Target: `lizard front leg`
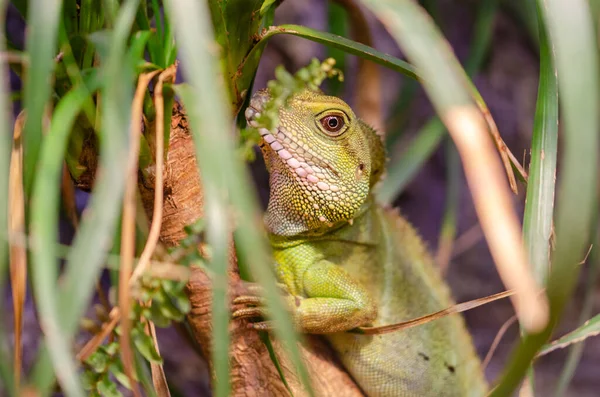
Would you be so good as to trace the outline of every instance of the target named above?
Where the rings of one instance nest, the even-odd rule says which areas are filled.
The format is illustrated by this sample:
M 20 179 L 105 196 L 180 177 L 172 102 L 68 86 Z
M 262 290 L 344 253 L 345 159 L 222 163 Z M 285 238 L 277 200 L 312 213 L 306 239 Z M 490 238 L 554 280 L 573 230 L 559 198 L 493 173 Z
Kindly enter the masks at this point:
M 298 268 L 283 266 L 279 269 L 280 281 L 286 285 L 289 294 L 285 298 L 294 321 L 299 331 L 307 333 L 324 334 L 345 331 L 371 323 L 375 318 L 377 314 L 375 303 L 366 290 L 342 268 L 326 260 L 320 260 L 309 265 Z M 268 316 L 263 306 L 254 308 L 240 309 L 233 313 L 234 318 Z M 260 305 L 263 301 L 256 297 L 252 298 L 246 296 L 237 298 L 234 303 L 256 304 Z M 254 323 L 254 328 L 261 329 L 268 329 L 271 325 L 267 322 Z

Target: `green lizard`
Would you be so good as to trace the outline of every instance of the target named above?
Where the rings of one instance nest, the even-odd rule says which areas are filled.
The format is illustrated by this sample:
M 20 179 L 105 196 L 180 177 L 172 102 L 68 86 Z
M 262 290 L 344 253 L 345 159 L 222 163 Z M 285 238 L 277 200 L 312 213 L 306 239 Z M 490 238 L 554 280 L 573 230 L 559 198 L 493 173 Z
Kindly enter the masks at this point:
M 324 334 L 339 356 L 343 364 L 368 396 L 482 396 L 487 390 L 479 361 L 461 317 L 454 315 L 417 327 L 389 334 L 369 335 L 345 332 L 361 326 L 377 326 L 398 323 L 452 306 L 450 294 L 421 239 L 410 224 L 395 212 L 382 208 L 375 201 L 371 190 L 384 172 L 385 152 L 380 137 L 354 114 L 351 108 L 341 99 L 306 90 L 290 98 L 287 107 L 279 109 L 279 127 L 270 131 L 258 124 L 257 118 L 269 98 L 267 89 L 254 94 L 245 114 L 249 124 L 258 129 L 262 137 L 260 145 L 270 176 L 271 193 L 265 220 L 276 262 L 276 275 L 287 291 L 288 305 L 298 329 L 307 333 Z M 234 312 L 234 318 L 255 317 L 265 312 L 259 307 L 245 307 Z M 235 303 L 250 304 L 260 302 L 252 297 L 239 297 Z M 257 322 L 253 328 L 269 329 L 269 322 Z

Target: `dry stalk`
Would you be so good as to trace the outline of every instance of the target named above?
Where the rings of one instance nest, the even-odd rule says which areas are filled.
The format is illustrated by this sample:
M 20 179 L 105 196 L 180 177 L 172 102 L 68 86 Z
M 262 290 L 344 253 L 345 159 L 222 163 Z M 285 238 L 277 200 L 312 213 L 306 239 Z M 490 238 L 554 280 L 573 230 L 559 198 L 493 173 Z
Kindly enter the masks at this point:
M 500 276 L 507 289 L 514 290 L 516 295 L 511 299 L 521 323 L 528 332 L 534 333 L 540 330 L 547 324 L 549 313 L 548 304 L 545 294 L 540 294 L 540 289 L 531 273 L 522 241 L 520 224 L 513 207 L 503 174 L 494 149 L 487 135 L 485 122 L 478 110 L 471 106 L 451 108 L 442 116 L 453 138 L 463 163 L 468 183 L 479 219 Z
M 81 362 L 86 361 L 98 348 L 102 343 L 112 332 L 116 326 L 120 319 L 120 311 L 118 307 L 113 307 L 109 314 L 109 322 L 103 324 L 100 332 L 93 336 L 84 346 L 76 356 L 76 359 Z
M 395 332 L 422 325 L 449 315 L 464 312 L 492 302 L 501 299 L 514 295 L 514 291 L 503 291 L 503 292 L 454 305 L 450 307 L 437 312 L 399 323 L 376 327 L 359 327 L 360 334 L 361 333 L 369 335 L 377 335 Z
M 482 363 L 482 371 L 484 371 L 489 364 L 494 354 L 499 343 L 509 328 L 515 323 L 517 318 L 515 314 L 506 321 L 504 323 L 499 330 L 494 339 Z
M 22 364 L 22 338 L 23 316 L 26 293 L 27 265 L 26 245 L 18 243 L 25 234 L 25 210 L 23 182 L 23 159 L 22 132 L 25 120 L 25 113 L 22 111 L 17 118 L 14 126 L 12 151 L 10 161 L 8 198 L 9 204 L 8 220 L 9 224 L 8 237 L 10 249 L 9 253 L 10 261 L 10 275 L 12 290 L 12 297 L 14 317 L 14 333 L 15 337 L 14 348 L 14 374 L 15 388 L 19 389 Z
M 163 179 L 164 159 L 164 107 L 163 86 L 165 81 L 169 80 L 174 81 L 177 69 L 176 63 L 159 74 L 154 94 L 156 113 L 156 121 L 155 125 L 156 143 L 155 165 L 156 173 L 154 189 L 155 190 L 152 220 L 149 234 L 138 264 L 129 281 L 130 287 L 135 284 L 150 264 L 150 260 L 160 237 L 163 213 L 163 195 L 164 183 Z
M 155 71 L 140 75 L 132 105 L 132 113 L 130 131 L 130 147 L 127 168 L 127 182 L 123 205 L 121 251 L 121 261 L 119 271 L 119 306 L 121 314 L 121 334 L 119 338 L 124 371 L 128 378 L 131 385 L 134 397 L 141 397 L 141 393 L 133 375 L 134 371 L 133 352 L 130 339 L 131 323 L 129 316 L 131 304 L 129 281 L 132 272 L 135 249 L 135 196 L 137 188 L 137 164 L 139 153 L 140 134 L 142 123 L 144 95 L 149 83 L 160 71 Z

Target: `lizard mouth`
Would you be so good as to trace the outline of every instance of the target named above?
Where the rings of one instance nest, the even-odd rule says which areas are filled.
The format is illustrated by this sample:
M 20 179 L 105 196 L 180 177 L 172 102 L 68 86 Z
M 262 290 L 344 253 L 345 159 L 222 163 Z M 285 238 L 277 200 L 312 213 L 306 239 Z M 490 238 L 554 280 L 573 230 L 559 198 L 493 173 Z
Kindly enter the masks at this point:
M 257 129 L 262 138 L 264 144 L 269 146 L 289 168 L 301 178 L 306 179 L 309 183 L 317 185 L 319 189 L 337 191 L 338 187 L 334 184 L 329 184 L 326 179 L 339 176 L 337 172 L 306 145 L 299 142 L 290 134 L 286 132 L 283 128 L 279 127 L 272 131 L 262 127 L 258 121 L 264 106 L 270 98 L 270 96 L 267 90 L 259 90 L 252 96 L 249 107 L 245 111 L 245 116 L 249 125 Z M 330 178 L 326 177 L 328 173 L 334 174 Z

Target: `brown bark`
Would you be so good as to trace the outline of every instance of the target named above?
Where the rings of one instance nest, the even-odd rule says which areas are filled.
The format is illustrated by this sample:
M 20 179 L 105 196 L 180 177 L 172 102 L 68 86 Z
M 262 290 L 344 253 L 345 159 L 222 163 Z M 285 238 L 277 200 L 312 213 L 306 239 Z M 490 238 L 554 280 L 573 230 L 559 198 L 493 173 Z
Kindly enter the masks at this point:
M 192 223 L 203 216 L 203 195 L 196 164 L 194 147 L 184 109 L 175 102 L 173 109 L 169 147 L 164 173 L 165 177 L 164 214 L 161 231 L 161 239 L 164 244 L 172 246 L 185 237 L 184 226 Z M 231 341 L 230 353 L 232 396 L 248 397 L 253 396 L 281 396 L 289 394 L 270 358 L 269 354 L 257 332 L 247 327 L 247 321 L 232 321 L 229 326 Z M 318 396 L 363 396 L 349 376 L 335 360 L 332 351 L 322 339 L 315 337 L 309 337 L 305 346 L 301 348 L 310 373 L 314 389 Z M 210 350 L 212 334 L 211 323 L 211 283 L 207 274 L 199 268 L 194 268 L 187 290 L 192 306 L 188 319 L 195 338 L 210 366 Z M 149 217 L 152 215 L 153 197 L 154 169 L 144 170 L 140 188 L 145 209 Z M 288 383 L 295 396 L 307 395 L 278 344 L 274 343 Z M 243 284 L 238 274 L 235 253 L 232 248 L 230 256 L 230 297 L 235 296 L 243 291 Z

